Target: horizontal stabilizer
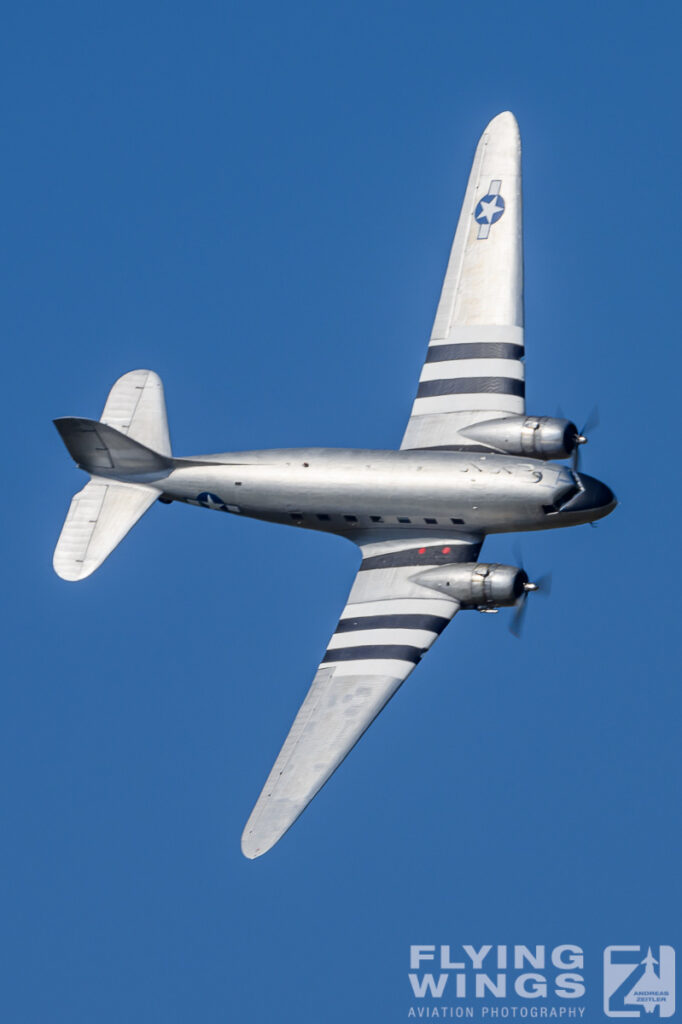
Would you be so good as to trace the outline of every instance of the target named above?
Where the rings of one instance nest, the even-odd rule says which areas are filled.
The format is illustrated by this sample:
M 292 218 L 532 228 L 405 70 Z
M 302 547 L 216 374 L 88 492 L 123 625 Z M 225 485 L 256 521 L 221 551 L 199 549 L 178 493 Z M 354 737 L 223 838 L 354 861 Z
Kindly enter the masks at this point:
M 53 421 L 69 452 L 79 467 L 95 475 L 107 476 L 111 474 L 129 475 L 166 473 L 173 465 L 173 458 L 158 453 L 102 422 L 83 418 L 65 417 Z
M 74 581 L 86 578 L 101 564 L 158 497 L 158 491 L 145 485 L 114 482 L 95 478 L 73 497 L 53 558 L 53 565 L 56 572 L 62 579 Z

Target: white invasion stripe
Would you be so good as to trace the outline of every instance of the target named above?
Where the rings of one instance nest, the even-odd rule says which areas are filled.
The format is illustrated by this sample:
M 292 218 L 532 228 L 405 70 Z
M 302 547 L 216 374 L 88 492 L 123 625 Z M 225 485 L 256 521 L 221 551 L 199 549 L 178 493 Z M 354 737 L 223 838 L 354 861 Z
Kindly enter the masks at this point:
M 438 362 L 425 363 L 419 381 L 426 381 L 472 377 L 506 377 L 520 380 L 524 380 L 524 365 L 519 359 L 460 359 Z
M 418 599 L 422 597 L 426 588 L 410 579 L 419 570 L 415 565 L 404 568 L 390 568 L 367 570 L 358 573 L 355 580 L 352 591 L 353 602 L 359 602 L 389 599 L 397 590 L 408 598 Z
M 468 535 L 453 531 L 446 533 L 437 532 L 437 536 L 431 535 L 421 535 L 417 536 L 407 535 L 397 540 L 369 542 L 361 545 L 363 560 L 374 556 L 435 545 L 449 544 L 458 545 L 479 543 L 480 539 L 477 535 Z M 390 596 L 382 600 L 390 602 L 390 609 L 393 610 L 393 600 Z M 408 566 L 403 568 L 413 571 L 414 566 Z M 353 603 L 350 599 L 348 605 Z
M 348 604 L 342 615 L 342 619 L 353 618 L 383 614 L 418 614 L 435 615 L 450 619 L 453 613 L 453 601 L 448 600 L 395 599 L 390 600 L 372 601 L 361 603 Z
M 430 646 L 437 635 L 434 631 L 420 629 L 400 628 L 377 628 L 373 629 L 349 631 L 335 634 L 330 639 L 328 650 L 351 647 L 390 644 L 407 645 L 422 648 Z
M 435 337 L 435 331 L 429 343 L 430 346 L 457 343 L 474 343 L 493 342 L 514 343 L 522 346 L 524 342 L 524 327 L 512 325 L 453 325 L 446 336 Z
M 442 445 L 467 445 L 472 443 L 471 439 L 458 432 L 470 425 L 503 416 L 509 416 L 508 412 L 502 413 L 498 410 L 486 410 L 469 409 L 458 412 L 449 412 L 412 416 L 408 424 L 401 446 L 406 449 L 427 448 Z
M 340 676 L 388 676 L 399 679 L 404 680 L 416 666 L 413 662 L 396 659 L 362 659 L 354 661 L 325 662 L 322 668 L 335 667 Z
M 501 415 L 512 413 L 521 415 L 524 411 L 524 399 L 519 396 L 500 394 L 475 393 L 469 394 L 448 395 L 416 399 L 413 406 L 412 416 L 439 413 L 476 410 L 487 411 L 499 411 Z
M 418 600 L 424 597 L 426 588 L 412 578 L 419 572 L 419 565 L 411 565 L 406 567 L 392 568 L 379 568 L 358 572 L 354 582 L 351 595 L 354 603 L 360 602 L 390 599 L 392 593 L 400 592 L 404 597 Z M 468 545 L 464 548 L 462 561 L 472 561 L 470 553 L 473 549 Z M 455 609 L 459 607 L 459 603 L 453 600 L 452 604 Z M 441 543 L 455 544 L 448 540 Z

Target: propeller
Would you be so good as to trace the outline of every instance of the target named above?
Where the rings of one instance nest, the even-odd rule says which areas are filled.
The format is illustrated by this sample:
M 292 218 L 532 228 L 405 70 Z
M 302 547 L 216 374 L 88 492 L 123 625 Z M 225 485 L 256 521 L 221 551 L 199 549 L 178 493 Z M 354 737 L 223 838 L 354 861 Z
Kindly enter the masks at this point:
M 515 547 L 515 560 L 526 577 L 523 587 L 523 591 L 515 605 L 515 610 L 509 627 L 510 631 L 516 638 L 520 638 L 524 627 L 528 595 L 533 592 L 538 592 L 547 597 L 551 594 L 552 573 L 548 572 L 533 582 L 528 579 L 523 566 L 523 560 L 519 546 Z
M 580 462 L 580 447 L 589 441 L 587 435 L 592 431 L 598 427 L 600 420 L 598 405 L 595 405 L 581 428 L 575 436 L 575 446 L 573 452 L 573 471 L 578 473 Z

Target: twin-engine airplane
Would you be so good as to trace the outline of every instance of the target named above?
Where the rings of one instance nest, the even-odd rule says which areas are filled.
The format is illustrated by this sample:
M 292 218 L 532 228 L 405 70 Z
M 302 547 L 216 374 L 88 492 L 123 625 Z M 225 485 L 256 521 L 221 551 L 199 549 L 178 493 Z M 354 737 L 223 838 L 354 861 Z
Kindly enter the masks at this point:
M 488 611 L 521 603 L 536 586 L 521 568 L 477 561 L 486 534 L 549 529 L 590 523 L 610 513 L 617 503 L 609 487 L 577 470 L 577 447 L 587 439 L 566 419 L 527 415 L 524 397 L 524 336 L 520 140 L 515 116 L 505 111 L 490 122 L 477 147 L 417 393 L 399 451 L 306 448 L 240 452 L 184 458 L 172 456 L 161 380 L 151 371 L 135 370 L 116 381 L 99 421 L 66 417 L 55 421 L 70 454 L 92 478 L 73 499 L 54 554 L 54 569 L 65 580 L 80 580 L 93 573 L 153 502 L 181 501 L 233 514 L 342 535 L 359 546 L 362 558 L 349 598 L 310 688 L 244 830 L 241 849 L 248 859 L 264 854 L 287 832 L 460 608 Z M 556 461 L 576 457 L 572 468 Z

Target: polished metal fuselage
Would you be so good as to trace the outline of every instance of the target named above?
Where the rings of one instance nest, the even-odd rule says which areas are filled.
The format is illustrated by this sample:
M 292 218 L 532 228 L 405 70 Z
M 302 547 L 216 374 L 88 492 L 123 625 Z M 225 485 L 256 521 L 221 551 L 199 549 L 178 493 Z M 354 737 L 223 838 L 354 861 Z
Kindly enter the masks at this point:
M 562 495 L 571 490 L 585 490 L 580 477 L 563 464 L 505 455 L 442 451 L 393 451 L 352 449 L 300 448 L 239 452 L 175 460 L 174 470 L 155 486 L 163 489 L 163 499 L 183 501 L 258 519 L 341 534 L 401 532 L 454 531 L 475 535 L 545 529 L 588 522 L 607 514 L 614 505 L 596 507 L 583 499 L 581 508 L 572 508 L 577 498 L 560 508 Z

